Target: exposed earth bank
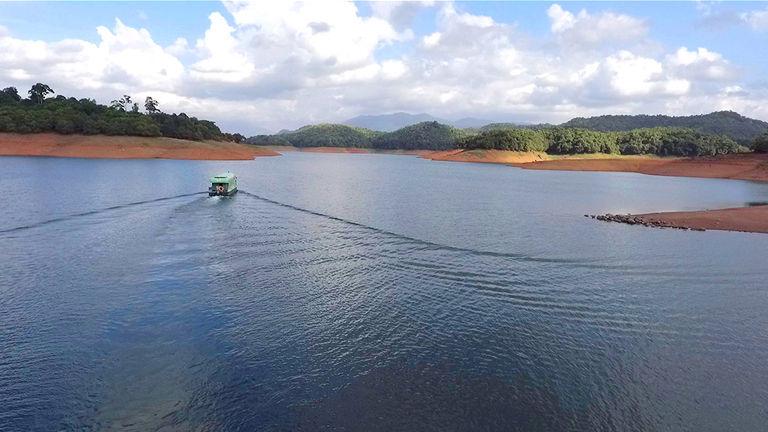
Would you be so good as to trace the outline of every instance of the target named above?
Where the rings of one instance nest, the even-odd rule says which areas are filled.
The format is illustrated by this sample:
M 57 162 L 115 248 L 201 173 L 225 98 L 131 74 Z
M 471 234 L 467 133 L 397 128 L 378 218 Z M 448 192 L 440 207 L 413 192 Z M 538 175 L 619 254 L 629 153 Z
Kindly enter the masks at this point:
M 593 216 L 593 218 L 609 222 L 615 222 L 661 228 L 673 228 L 699 230 L 720 230 L 763 233 L 768 233 L 768 204 L 759 206 L 699 211 L 653 213 L 637 215 L 605 215 Z
M 40 134 L 22 134 L 0 133 L 0 156 L 37 156 L 83 158 L 132 159 L 174 159 L 197 160 L 249 160 L 259 156 L 276 156 L 280 154 L 270 149 L 228 142 L 210 141 L 203 142 L 160 137 L 111 136 L 93 135 L 63 135 L 50 133 Z
M 756 154 L 749 153 L 706 157 L 684 158 L 633 157 L 591 159 L 563 158 L 514 165 L 527 169 L 552 170 L 588 171 L 631 172 L 651 175 L 714 178 L 764 181 L 768 181 L 768 154 Z

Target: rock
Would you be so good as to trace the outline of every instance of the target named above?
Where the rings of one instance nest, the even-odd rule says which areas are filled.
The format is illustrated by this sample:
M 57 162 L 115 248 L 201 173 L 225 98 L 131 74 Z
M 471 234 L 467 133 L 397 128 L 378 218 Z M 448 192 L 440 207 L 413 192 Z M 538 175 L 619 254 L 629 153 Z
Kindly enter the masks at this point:
M 705 231 L 705 229 L 697 228 L 692 228 L 681 226 L 675 226 L 668 222 L 656 219 L 645 218 L 641 216 L 634 216 L 630 214 L 622 215 L 616 215 L 608 213 L 603 215 L 585 215 L 583 216 L 602 221 L 622 223 L 630 225 L 639 225 L 647 227 L 662 228 L 669 228 L 699 231 Z

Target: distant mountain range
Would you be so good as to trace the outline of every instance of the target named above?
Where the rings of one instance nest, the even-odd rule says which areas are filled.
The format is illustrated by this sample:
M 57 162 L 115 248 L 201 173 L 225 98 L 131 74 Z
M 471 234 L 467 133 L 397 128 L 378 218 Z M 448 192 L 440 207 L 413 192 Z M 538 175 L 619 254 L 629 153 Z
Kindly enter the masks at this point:
M 362 115 L 347 120 L 341 123 L 346 125 L 364 128 L 376 131 L 389 132 L 395 131 L 404 127 L 424 122 L 431 122 L 435 121 L 439 123 L 449 125 L 458 128 L 478 128 L 492 122 L 489 120 L 468 117 L 456 120 L 451 120 L 435 117 L 427 113 L 413 114 L 401 112 L 378 115 Z

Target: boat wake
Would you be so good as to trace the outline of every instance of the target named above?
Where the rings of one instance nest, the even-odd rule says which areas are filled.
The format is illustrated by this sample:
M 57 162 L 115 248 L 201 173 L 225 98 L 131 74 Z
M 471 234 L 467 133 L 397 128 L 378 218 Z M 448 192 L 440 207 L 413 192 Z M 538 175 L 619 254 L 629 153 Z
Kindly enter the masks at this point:
M 252 193 L 240 189 L 240 193 L 265 202 L 283 207 L 351 225 L 404 240 L 418 243 L 430 249 L 437 249 L 469 253 L 475 255 L 518 259 L 529 261 L 546 263 L 585 264 L 589 264 L 589 260 L 583 260 L 533 257 L 522 254 L 503 252 L 488 251 L 442 244 L 405 235 L 338 217 L 277 201 Z M 606 267 L 602 263 L 600 267 Z
M 125 208 L 135 206 L 170 200 L 186 197 L 204 194 L 209 192 L 196 192 L 166 197 L 128 203 L 85 212 L 72 214 L 31 224 L 0 230 L 0 234 L 8 233 L 26 230 L 54 223 L 70 220 L 75 218 L 93 215 L 101 213 Z

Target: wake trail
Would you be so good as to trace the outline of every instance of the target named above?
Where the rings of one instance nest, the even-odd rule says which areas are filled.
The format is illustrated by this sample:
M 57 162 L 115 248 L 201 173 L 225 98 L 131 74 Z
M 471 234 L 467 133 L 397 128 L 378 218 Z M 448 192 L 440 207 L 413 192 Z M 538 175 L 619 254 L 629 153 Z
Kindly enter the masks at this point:
M 423 245 L 433 249 L 439 249 L 467 253 L 475 255 L 494 257 L 511 258 L 521 260 L 548 263 L 562 263 L 588 265 L 588 261 L 583 260 L 545 258 L 532 257 L 521 254 L 489 251 L 446 245 L 405 235 L 342 218 L 270 199 L 247 191 L 239 190 L 240 193 L 265 202 L 294 210 L 359 227 L 378 233 Z M 603 264 L 598 267 L 605 267 Z
M 50 224 L 69 220 L 80 217 L 88 216 L 110 211 L 134 206 L 147 204 L 164 201 L 209 193 L 207 192 L 196 192 L 194 193 L 183 194 L 172 196 L 153 199 L 122 204 L 95 210 L 80 213 L 72 214 L 31 224 L 0 230 L 0 234 L 8 233 L 26 230 Z

